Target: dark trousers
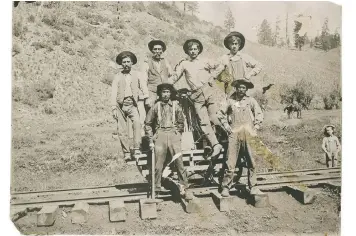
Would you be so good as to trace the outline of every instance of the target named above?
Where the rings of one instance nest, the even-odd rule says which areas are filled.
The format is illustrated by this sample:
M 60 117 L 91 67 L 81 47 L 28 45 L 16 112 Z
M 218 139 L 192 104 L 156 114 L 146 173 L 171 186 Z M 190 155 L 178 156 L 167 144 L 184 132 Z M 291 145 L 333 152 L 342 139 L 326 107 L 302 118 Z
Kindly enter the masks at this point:
M 197 114 L 199 118 L 199 122 L 202 130 L 205 134 L 212 147 L 213 146 L 219 143 L 211 125 L 211 121 L 215 125 L 219 125 L 220 123 L 217 117 L 218 105 L 215 98 L 217 96 L 212 92 L 213 88 L 209 86 L 205 86 L 193 92 L 190 97 L 194 104 Z
M 234 180 L 234 176 L 236 165 L 239 167 L 239 170 L 236 177 L 236 182 L 241 178 L 242 172 L 243 167 L 247 167 L 248 171 L 248 184 L 250 188 L 256 185 L 257 181 L 255 169 L 255 163 L 252 154 L 251 150 L 250 141 L 253 137 L 247 131 L 243 130 L 236 134 L 232 134 L 229 138 L 229 144 L 227 152 L 226 167 L 224 177 L 222 183 L 222 187 L 226 187 L 230 188 Z
M 169 153 L 172 158 L 176 154 L 181 152 L 181 133 L 177 132 L 172 129 L 166 130 L 162 129 L 158 129 L 157 134 L 156 132 L 154 140 L 155 146 L 155 184 L 157 188 L 161 187 L 162 172 L 164 168 L 164 164 L 166 160 Z M 182 156 L 174 161 L 177 168 L 178 176 L 180 184 L 188 187 L 187 173 L 184 167 Z

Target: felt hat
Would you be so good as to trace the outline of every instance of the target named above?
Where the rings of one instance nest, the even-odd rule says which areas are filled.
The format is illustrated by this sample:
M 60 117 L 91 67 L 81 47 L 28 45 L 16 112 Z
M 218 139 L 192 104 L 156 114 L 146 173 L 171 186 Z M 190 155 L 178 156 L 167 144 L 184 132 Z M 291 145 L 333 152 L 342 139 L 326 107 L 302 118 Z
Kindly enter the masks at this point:
M 116 63 L 120 65 L 122 65 L 122 62 L 123 58 L 128 57 L 130 57 L 132 61 L 133 65 L 137 63 L 137 58 L 134 53 L 133 53 L 129 51 L 124 51 L 120 53 L 116 58 Z
M 150 51 L 152 51 L 154 46 L 157 45 L 161 45 L 162 47 L 163 53 L 166 49 L 166 45 L 163 41 L 159 40 L 152 40 L 148 43 L 148 47 Z
M 199 40 L 195 39 L 190 39 L 186 41 L 183 46 L 183 49 L 186 54 L 188 54 L 188 50 L 189 50 L 188 44 L 191 42 L 197 43 L 199 46 L 199 50 L 200 48 L 199 55 L 203 50 L 203 46 L 201 42 Z
M 176 96 L 176 91 L 173 85 L 174 84 L 168 83 L 161 83 L 163 84 L 159 84 L 157 87 L 157 95 L 160 96 L 161 96 L 161 93 L 163 89 L 169 89 L 171 92 L 171 99 L 173 100 Z
M 230 37 L 235 36 L 241 39 L 241 43 L 239 49 L 240 50 L 244 47 L 245 43 L 245 37 L 243 36 L 244 35 L 238 32 L 234 31 L 230 33 L 225 37 L 224 42 L 225 47 L 230 50 L 229 45 L 229 38 L 232 38 Z
M 243 84 L 248 88 L 246 89 L 250 89 L 254 88 L 254 84 L 251 82 L 245 79 L 240 79 L 233 81 L 231 84 L 232 87 L 236 87 L 241 84 Z

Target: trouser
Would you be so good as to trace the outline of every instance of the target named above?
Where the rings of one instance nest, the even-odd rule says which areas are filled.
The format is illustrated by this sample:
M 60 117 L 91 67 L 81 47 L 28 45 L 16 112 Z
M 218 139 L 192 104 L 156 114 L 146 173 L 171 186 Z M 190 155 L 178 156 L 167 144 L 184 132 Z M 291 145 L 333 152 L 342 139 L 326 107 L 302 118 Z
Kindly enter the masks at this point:
M 161 187 L 161 183 L 162 173 L 164 168 L 164 164 L 169 153 L 172 158 L 176 154 L 181 152 L 181 134 L 173 130 L 173 129 L 166 130 L 162 129 L 158 129 L 154 139 L 155 145 L 155 184 L 157 188 Z M 178 157 L 174 162 L 176 166 L 178 174 L 178 178 L 181 185 L 188 187 L 188 182 L 186 169 L 184 168 L 183 161 L 182 157 Z
M 194 91 L 193 90 L 190 97 L 194 104 L 199 120 L 200 125 L 202 130 L 206 136 L 212 147 L 213 146 L 219 143 L 216 137 L 210 122 L 211 122 L 215 125 L 219 125 L 220 122 L 217 116 L 218 105 L 213 97 L 217 95 L 213 93 L 212 88 L 213 87 L 205 86 Z
M 336 152 L 331 152 L 331 156 L 330 156 L 327 154 L 325 154 L 326 158 L 326 164 L 327 168 L 332 167 L 337 167 L 338 165 L 338 153 Z
M 133 147 L 134 149 L 138 149 L 140 148 L 141 138 L 141 127 L 140 118 L 137 106 L 136 106 L 131 98 L 125 98 L 121 109 L 123 111 L 123 115 L 126 117 L 127 117 L 132 121 L 133 133 Z M 119 133 L 122 131 L 118 130 L 118 134 Z
M 222 187 L 230 188 L 234 180 L 234 176 L 236 165 L 239 167 L 239 170 L 236 177 L 236 181 L 238 182 L 242 174 L 243 167 L 246 167 L 248 170 L 248 184 L 249 188 L 256 186 L 257 182 L 256 174 L 255 169 L 255 162 L 251 150 L 250 142 L 253 137 L 247 131 L 243 129 L 239 133 L 235 133 L 229 136 L 229 142 L 228 146 L 226 164 L 224 176 L 222 183 Z

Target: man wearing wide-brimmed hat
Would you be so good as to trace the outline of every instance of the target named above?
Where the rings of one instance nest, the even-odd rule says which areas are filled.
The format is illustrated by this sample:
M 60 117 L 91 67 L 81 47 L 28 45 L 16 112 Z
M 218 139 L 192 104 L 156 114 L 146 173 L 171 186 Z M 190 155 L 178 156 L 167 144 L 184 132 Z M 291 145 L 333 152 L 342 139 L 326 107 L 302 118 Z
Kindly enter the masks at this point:
M 150 147 L 155 149 L 155 180 L 156 192 L 161 191 L 161 181 L 163 169 L 167 156 L 175 157 L 177 155 L 181 155 L 174 161 L 178 171 L 178 177 L 184 194 L 184 189 L 188 187 L 187 173 L 184 167 L 181 152 L 181 137 L 184 127 L 184 119 L 182 110 L 177 101 L 174 100 L 176 92 L 172 84 L 164 83 L 157 86 L 157 92 L 159 99 L 149 111 L 145 120 L 145 132 L 150 141 Z
M 189 39 L 184 43 L 183 48 L 184 52 L 189 56 L 187 59 L 183 59 L 175 68 L 173 76 L 170 78 L 174 84 L 183 76 L 184 76 L 191 92 L 190 98 L 193 102 L 200 121 L 200 125 L 208 140 L 213 148 L 212 156 L 217 156 L 222 151 L 222 146 L 218 141 L 213 130 L 210 122 L 216 125 L 221 124 L 217 118 L 216 113 L 218 109 L 217 104 L 217 99 L 219 98 L 218 89 L 211 89 L 214 84 L 212 82 L 216 76 L 214 73 L 210 73 L 217 66 L 212 63 L 200 57 L 203 50 L 203 45 L 198 39 Z
M 137 103 L 139 98 L 144 99 L 148 97 L 148 93 L 147 89 L 142 83 L 142 76 L 137 72 L 132 70 L 132 65 L 135 65 L 137 62 L 137 57 L 132 52 L 128 51 L 122 51 L 116 58 L 117 64 L 121 65 L 122 69 L 119 73 L 115 75 L 112 84 L 112 92 L 111 97 L 112 113 L 115 120 L 122 122 L 119 124 L 118 122 L 118 127 L 124 127 L 124 124 L 121 124 L 124 119 L 125 121 L 128 117 L 132 121 L 133 125 L 133 140 L 134 138 L 133 147 L 133 154 L 140 154 L 140 149 L 139 151 L 141 140 L 141 126 L 138 108 L 137 107 Z M 129 148 L 125 145 L 122 145 L 125 153 L 129 152 Z M 122 130 L 118 130 L 118 134 L 119 136 L 123 134 Z M 128 138 L 120 136 L 121 141 Z
M 262 69 L 262 65 L 257 61 L 250 56 L 246 54 L 239 52 L 244 48 L 245 44 L 245 37 L 239 32 L 234 31 L 230 33 L 225 37 L 224 42 L 225 47 L 231 51 L 227 54 L 223 55 L 219 60 L 220 65 L 216 69 L 217 73 L 222 73 L 216 78 L 220 81 L 224 83 L 225 87 L 225 92 L 227 95 L 228 99 L 232 91 L 233 92 L 231 84 L 235 80 L 244 78 L 248 80 L 253 76 L 255 76 L 260 73 Z
M 246 95 L 246 91 L 253 88 L 254 86 L 251 82 L 245 79 L 240 79 L 233 81 L 232 86 L 236 88 L 236 90 L 227 101 L 223 103 L 218 113 L 218 116 L 226 131 L 229 136 L 225 174 L 221 184 L 222 190 L 221 195 L 225 197 L 229 196 L 229 189 L 232 185 L 236 164 L 239 166 L 238 179 L 241 177 L 243 166 L 248 168 L 248 183 L 251 193 L 255 193 L 259 191 L 256 187 L 255 161 L 252 155 L 250 143 L 253 138 L 257 136 L 256 129 L 258 131 L 263 120 L 263 114 L 259 105 L 255 99 Z M 227 117 L 225 116 L 230 116 L 231 120 L 229 124 Z
M 158 85 L 162 83 L 167 83 L 169 78 L 172 74 L 172 68 L 169 62 L 163 55 L 166 50 L 166 45 L 163 41 L 159 40 L 152 40 L 148 43 L 148 47 L 152 54 L 152 56 L 148 57 L 144 63 L 142 69 L 147 77 L 147 85 L 149 93 L 149 98 L 145 102 L 146 108 L 148 109 L 152 107 L 157 98 L 156 90 Z

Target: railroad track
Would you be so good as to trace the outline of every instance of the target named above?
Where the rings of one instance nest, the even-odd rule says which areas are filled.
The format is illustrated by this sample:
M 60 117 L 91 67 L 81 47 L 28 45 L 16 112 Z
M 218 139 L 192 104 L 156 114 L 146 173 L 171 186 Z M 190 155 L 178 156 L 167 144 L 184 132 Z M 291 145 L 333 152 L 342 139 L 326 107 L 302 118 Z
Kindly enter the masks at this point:
M 63 189 L 43 191 L 15 192 L 11 192 L 11 207 L 22 208 L 28 208 L 39 209 L 48 205 L 58 205 L 59 207 L 68 206 L 73 206 L 79 202 L 84 202 L 90 204 L 106 204 L 113 200 L 119 199 L 124 202 L 137 202 L 143 199 L 149 199 L 149 183 L 134 183 L 118 185 L 90 187 L 84 188 Z M 306 186 L 340 182 L 341 178 L 341 168 L 331 168 L 327 169 L 315 169 L 277 172 L 257 173 L 257 184 L 261 190 L 269 190 L 294 185 Z M 217 185 L 203 188 L 196 184 L 197 180 L 193 179 L 193 186 L 190 190 L 194 195 L 209 194 L 209 191 L 213 191 L 217 189 Z M 157 197 L 163 200 L 171 199 L 172 195 L 171 192 L 165 194 Z M 245 181 L 246 176 L 242 175 L 241 182 Z
M 90 213 L 89 209 L 89 205 L 96 204 L 109 205 L 109 220 L 112 222 L 125 221 L 127 216 L 125 203 L 139 202 L 140 206 L 140 215 L 142 219 L 152 219 L 157 218 L 157 203 L 166 200 L 173 200 L 178 196 L 184 209 L 188 213 L 196 212 L 200 210 L 199 198 L 204 197 L 211 196 L 220 211 L 228 211 L 231 205 L 230 200 L 233 196 L 228 198 L 224 198 L 217 192 L 218 186 L 213 184 L 208 187 L 201 187 L 195 183 L 200 180 L 193 177 L 190 181 L 192 186 L 188 191 L 192 191 L 194 198 L 188 201 L 184 199 L 180 198 L 176 182 L 167 177 L 165 182 L 170 190 L 158 196 L 157 199 L 151 199 L 149 192 L 150 184 L 147 182 L 105 186 L 37 191 L 21 192 L 11 192 L 11 217 L 14 222 L 20 218 L 26 216 L 28 212 L 37 211 L 37 226 L 50 226 L 54 224 L 60 208 L 65 207 L 73 207 L 71 211 L 71 222 L 82 224 L 86 222 Z M 257 182 L 259 189 L 265 191 L 275 189 L 285 190 L 289 193 L 293 195 L 296 199 L 304 204 L 309 204 L 313 202 L 317 194 L 306 186 L 326 186 L 337 189 L 341 191 L 341 168 L 331 168 L 329 169 L 315 169 L 291 171 L 259 173 L 257 175 Z M 246 184 L 233 187 L 230 192 L 238 196 L 242 193 L 246 199 L 247 203 L 252 204 L 256 207 L 264 207 L 268 205 L 268 194 L 264 192 L 253 194 L 246 191 Z M 246 176 L 242 176 L 241 182 L 246 181 Z

